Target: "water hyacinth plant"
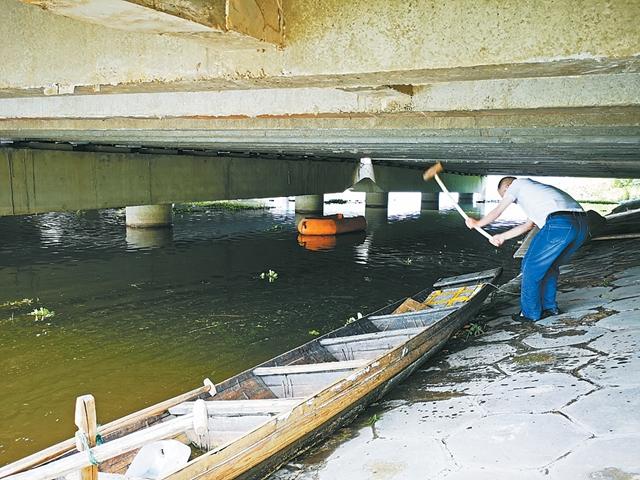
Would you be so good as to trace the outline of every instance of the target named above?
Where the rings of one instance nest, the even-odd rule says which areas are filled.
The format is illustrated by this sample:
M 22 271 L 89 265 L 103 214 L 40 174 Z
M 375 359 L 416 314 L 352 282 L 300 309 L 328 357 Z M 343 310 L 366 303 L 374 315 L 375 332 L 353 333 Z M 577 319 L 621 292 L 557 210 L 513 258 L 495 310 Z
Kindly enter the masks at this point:
M 267 272 L 263 272 L 260 274 L 260 278 L 262 279 L 266 279 L 270 282 L 268 283 L 273 283 L 278 277 L 278 273 L 273 270 L 269 269 Z
M 36 321 L 37 321 L 49 318 L 55 316 L 55 312 L 48 309 L 44 307 L 40 307 L 40 308 L 35 309 L 27 315 L 34 316 Z

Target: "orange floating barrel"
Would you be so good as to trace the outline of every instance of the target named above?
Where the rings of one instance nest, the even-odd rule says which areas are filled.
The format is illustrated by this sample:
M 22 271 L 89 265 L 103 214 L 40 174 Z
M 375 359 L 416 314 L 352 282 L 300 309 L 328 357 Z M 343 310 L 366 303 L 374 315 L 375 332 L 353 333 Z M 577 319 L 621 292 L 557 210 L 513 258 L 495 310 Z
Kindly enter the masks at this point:
M 298 232 L 302 235 L 334 235 L 365 230 L 367 226 L 365 216 L 349 217 L 345 218 L 342 214 L 320 217 L 305 217 L 297 224 Z

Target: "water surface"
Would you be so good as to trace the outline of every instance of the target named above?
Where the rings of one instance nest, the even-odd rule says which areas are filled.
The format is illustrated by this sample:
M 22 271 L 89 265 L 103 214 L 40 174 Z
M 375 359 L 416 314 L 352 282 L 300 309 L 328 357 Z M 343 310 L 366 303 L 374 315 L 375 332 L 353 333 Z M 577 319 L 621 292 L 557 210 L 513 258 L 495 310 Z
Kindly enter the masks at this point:
M 176 214 L 174 228 L 154 231 L 126 230 L 122 210 L 111 210 L 0 218 L 0 303 L 26 298 L 34 300 L 30 306 L 0 308 L 0 466 L 72 435 L 75 396 L 91 392 L 95 396 L 100 424 L 196 386 L 207 376 L 217 382 L 311 339 L 313 331 L 324 333 L 338 327 L 358 312 L 364 313 L 429 286 L 436 278 L 502 266 L 512 275 L 516 266 L 511 257 L 516 244 L 497 250 L 481 236 L 466 229 L 456 211 L 418 212 L 386 215 L 384 210 L 367 211 L 369 226 L 367 233 L 337 237 L 335 243 L 301 245 L 296 236 L 293 203 L 282 202 L 275 209 L 256 211 L 210 211 Z M 25 314 L 40 306 L 56 312 L 54 317 L 38 321 Z M 324 213 L 352 209 L 364 211 L 364 206 L 329 205 Z M 259 278 L 260 273 L 272 269 L 279 275 L 273 284 Z

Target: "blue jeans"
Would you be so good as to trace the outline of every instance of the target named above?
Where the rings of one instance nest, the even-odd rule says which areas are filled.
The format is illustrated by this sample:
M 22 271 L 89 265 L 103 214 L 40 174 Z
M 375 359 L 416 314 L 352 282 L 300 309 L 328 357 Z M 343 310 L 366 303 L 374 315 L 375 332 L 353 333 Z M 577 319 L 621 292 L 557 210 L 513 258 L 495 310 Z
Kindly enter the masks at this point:
M 532 241 L 522 263 L 521 304 L 522 315 L 533 320 L 540 320 L 543 310 L 554 310 L 558 308 L 556 301 L 557 285 L 560 265 L 567 262 L 585 241 L 589 232 L 586 214 L 579 215 L 569 212 L 561 212 L 549 216 L 544 226 Z

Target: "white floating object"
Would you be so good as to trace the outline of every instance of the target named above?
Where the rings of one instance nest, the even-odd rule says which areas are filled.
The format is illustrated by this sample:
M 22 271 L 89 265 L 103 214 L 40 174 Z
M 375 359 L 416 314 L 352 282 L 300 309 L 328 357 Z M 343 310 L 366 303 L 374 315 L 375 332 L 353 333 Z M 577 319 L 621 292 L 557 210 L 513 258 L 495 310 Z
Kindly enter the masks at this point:
M 146 445 L 140 449 L 128 469 L 125 475 L 127 477 L 135 477 L 144 478 L 152 480 L 162 478 L 179 469 L 187 463 L 191 453 L 190 447 L 176 440 L 162 440 Z

